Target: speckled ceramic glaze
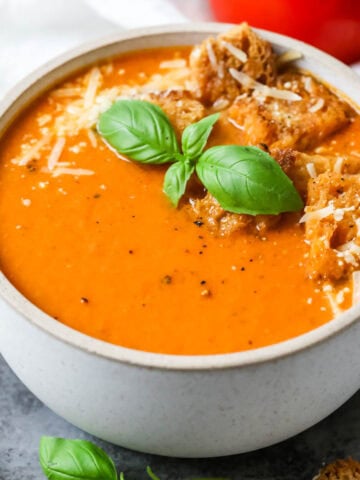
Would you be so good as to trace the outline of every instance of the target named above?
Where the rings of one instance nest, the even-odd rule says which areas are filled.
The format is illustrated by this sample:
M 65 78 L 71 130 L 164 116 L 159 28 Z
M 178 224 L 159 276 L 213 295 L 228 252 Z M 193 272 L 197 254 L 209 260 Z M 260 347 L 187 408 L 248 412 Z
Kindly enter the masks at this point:
M 318 329 L 283 343 L 251 351 L 222 355 L 200 356 L 178 356 L 147 353 L 124 348 L 91 338 L 57 322 L 29 302 L 0 274 L 0 349 L 6 360 L 25 385 L 49 407 L 72 423 L 101 438 L 136 450 L 172 456 L 203 457 L 226 455 L 253 450 L 279 442 L 311 426 L 335 410 L 360 387 L 360 356 L 357 351 L 360 340 L 360 307 L 355 307 Z M 205 37 L 228 29 L 228 25 L 214 24 L 190 25 L 137 30 L 86 46 L 62 56 L 31 75 L 10 93 L 0 107 L 0 138 L 28 105 L 41 94 L 79 69 L 110 56 L 141 48 L 197 43 Z M 311 71 L 341 90 L 360 105 L 360 79 L 346 66 L 319 51 L 304 44 L 286 37 L 262 31 L 261 35 L 270 41 L 279 53 L 290 48 L 304 52 L 304 58 L 298 62 L 299 66 Z M 289 311 L 289 321 L 297 322 Z

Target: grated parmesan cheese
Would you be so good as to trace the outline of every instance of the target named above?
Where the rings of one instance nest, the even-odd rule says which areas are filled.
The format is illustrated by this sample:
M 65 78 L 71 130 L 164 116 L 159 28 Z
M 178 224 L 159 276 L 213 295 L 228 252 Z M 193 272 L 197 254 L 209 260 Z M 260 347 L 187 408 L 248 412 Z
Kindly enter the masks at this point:
M 91 170 L 79 168 L 73 168 L 59 167 L 54 170 L 52 174 L 53 177 L 58 177 L 62 175 L 85 176 L 89 176 L 94 174 L 95 172 Z
M 84 108 L 86 109 L 92 106 L 94 103 L 97 91 L 100 85 L 100 80 L 102 79 L 102 75 L 99 69 L 100 68 L 95 67 L 90 71 L 88 85 L 84 95 Z
M 11 162 L 20 166 L 25 166 L 30 162 L 35 159 L 39 158 L 40 151 L 45 147 L 49 145 L 51 139 L 51 135 L 49 134 L 50 135 L 45 135 L 42 139 L 38 140 L 33 146 L 29 147 L 28 148 L 27 152 L 19 159 L 13 159 Z
M 334 163 L 333 171 L 336 173 L 341 173 L 342 171 L 344 160 L 344 158 L 343 157 L 339 157 L 335 160 L 337 161 Z
M 273 87 L 269 87 L 256 81 L 248 75 L 233 68 L 229 68 L 229 72 L 233 78 L 245 87 L 253 89 L 266 97 L 271 97 L 284 100 L 291 101 L 298 101 L 302 100 L 302 97 L 295 93 L 287 90 L 281 90 Z
M 313 91 L 313 85 L 312 78 L 310 77 L 303 76 L 302 79 L 302 81 L 304 85 L 305 90 L 309 93 L 312 93 Z
M 352 240 L 352 241 L 347 242 L 344 244 L 340 245 L 337 249 L 338 251 L 343 252 L 349 251 L 353 254 L 360 255 L 360 246 L 358 245 Z
M 217 70 L 217 74 L 220 79 L 223 79 L 225 74 L 224 69 L 224 63 L 221 61 L 218 66 Z
M 224 98 L 218 98 L 213 104 L 213 106 L 212 106 L 215 111 L 219 111 L 224 109 L 228 107 L 230 104 L 229 100 L 228 100 Z
M 62 97 L 66 98 L 71 97 L 78 97 L 82 95 L 83 89 L 80 87 L 69 87 L 67 88 L 61 88 L 57 89 L 51 93 L 52 96 L 61 98 Z
M 312 178 L 316 178 L 317 176 L 316 168 L 314 163 L 309 162 L 309 163 L 306 164 L 306 168 L 308 172 L 310 177 Z
M 206 47 L 209 60 L 213 68 L 213 69 L 217 71 L 218 65 L 217 58 L 214 51 L 213 47 L 211 43 L 211 39 L 209 39 L 206 43 Z
M 175 60 L 162 61 L 159 66 L 160 69 L 171 69 L 176 68 L 174 69 L 181 68 L 185 68 L 186 66 L 186 60 L 184 59 L 173 59 Z
M 37 118 L 37 122 L 40 128 L 47 124 L 52 120 L 52 116 L 49 114 L 43 114 Z
M 311 106 L 308 110 L 308 111 L 312 113 L 316 113 L 318 111 L 322 109 L 325 103 L 324 99 L 323 98 L 319 98 L 316 102 L 316 103 Z
M 287 51 L 286 51 L 280 55 L 278 57 L 276 61 L 277 66 L 280 67 L 290 62 L 292 62 L 300 59 L 304 56 L 301 52 L 294 50 L 289 50 Z
M 21 202 L 23 206 L 28 207 L 31 205 L 31 200 L 26 198 L 21 198 Z
M 227 119 L 229 123 L 235 127 L 236 128 L 243 131 L 245 127 L 239 124 L 232 118 L 228 117 Z
M 340 309 L 335 297 L 334 294 L 325 292 L 325 295 L 328 300 L 330 306 L 332 310 L 334 317 L 335 317 L 342 313 L 342 310 Z
M 65 146 L 66 141 L 64 137 L 59 137 L 55 143 L 52 149 L 48 158 L 47 167 L 49 171 L 53 171 L 56 166 L 61 156 Z
M 223 40 L 222 44 L 226 49 L 230 53 L 236 58 L 242 62 L 243 63 L 245 63 L 247 61 L 248 57 L 246 53 L 242 50 L 236 47 L 232 44 L 230 42 L 224 41 Z
M 360 271 L 354 271 L 352 274 L 352 305 L 356 305 L 356 304 L 360 303 Z
M 336 251 L 337 256 L 342 259 L 347 263 L 351 265 L 355 268 L 359 266 L 360 248 L 354 241 L 350 241 L 338 247 Z
M 345 212 L 356 210 L 354 206 L 341 208 L 335 208 L 332 200 L 326 207 L 312 211 L 308 211 L 305 207 L 305 213 L 298 222 L 303 223 L 312 220 L 320 220 L 329 216 L 333 215 L 335 220 L 335 221 L 339 221 L 343 220 Z
M 93 148 L 96 148 L 98 144 L 97 137 L 95 133 L 92 129 L 88 129 L 87 132 L 89 138 L 90 144 L 91 144 Z
M 313 211 L 308 212 L 306 208 L 305 210 L 305 214 L 300 218 L 299 223 L 304 223 L 310 220 L 320 220 L 329 216 L 333 214 L 335 209 L 333 205 L 329 205 L 325 207 L 324 208 Z

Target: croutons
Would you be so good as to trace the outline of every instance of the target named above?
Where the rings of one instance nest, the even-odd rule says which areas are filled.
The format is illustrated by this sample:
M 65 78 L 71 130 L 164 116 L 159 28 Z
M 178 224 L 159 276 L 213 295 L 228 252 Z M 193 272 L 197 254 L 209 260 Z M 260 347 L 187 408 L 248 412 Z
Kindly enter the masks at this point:
M 232 106 L 224 114 L 233 127 L 238 129 L 239 141 L 244 144 L 255 145 L 261 142 L 266 144 L 271 148 L 291 148 L 296 150 L 303 151 L 313 148 L 322 143 L 325 138 L 349 124 L 350 120 L 354 114 L 353 110 L 345 103 L 338 99 L 327 87 L 308 76 L 297 72 L 281 74 L 277 77 L 276 87 L 280 90 L 287 90 L 297 94 L 301 99 L 297 101 L 291 101 L 258 95 L 253 91 L 252 95 L 244 95 L 237 98 Z
M 167 115 L 179 138 L 185 128 L 189 125 L 199 120 L 205 116 L 205 107 L 200 102 L 193 98 L 192 94 L 186 90 L 168 90 L 158 93 L 151 93 L 147 96 L 147 100 L 160 106 Z
M 315 476 L 313 480 L 360 480 L 360 462 L 357 461 L 350 458 L 346 459 L 340 459 L 326 466 L 320 470 L 319 474 Z
M 309 181 L 307 205 L 303 219 L 306 229 L 306 238 L 309 245 L 309 252 L 308 271 L 311 278 L 318 279 L 341 280 L 354 270 L 360 267 L 360 175 L 345 175 L 327 172 L 320 175 L 316 178 Z
M 208 105 L 212 104 L 221 97 L 231 100 L 246 90 L 230 74 L 229 69 L 233 68 L 242 71 L 257 81 L 271 86 L 274 82 L 276 75 L 276 57 L 270 44 L 256 35 L 246 22 L 215 38 L 208 38 L 201 44 L 193 49 L 190 58 L 190 67 L 202 101 Z
M 192 198 L 187 207 L 189 213 L 194 221 L 201 221 L 213 234 L 221 236 L 228 236 L 238 230 L 247 229 L 254 233 L 261 235 L 265 233 L 268 229 L 273 228 L 280 221 L 281 215 L 263 215 L 253 216 L 249 215 L 232 213 L 224 210 L 213 196 L 209 192 L 202 198 Z

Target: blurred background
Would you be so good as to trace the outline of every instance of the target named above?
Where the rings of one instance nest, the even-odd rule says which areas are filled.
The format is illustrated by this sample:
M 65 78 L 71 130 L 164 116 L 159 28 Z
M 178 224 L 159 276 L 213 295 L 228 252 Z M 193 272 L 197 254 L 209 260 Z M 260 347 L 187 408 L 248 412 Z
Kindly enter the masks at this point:
M 153 25 L 194 21 L 207 21 L 240 22 L 246 20 L 253 26 L 267 29 L 295 37 L 317 46 L 347 63 L 354 64 L 360 62 L 360 0 L 70 0 L 0 0 L 0 97 L 19 80 L 36 67 L 58 54 L 83 42 L 108 35 L 123 29 Z

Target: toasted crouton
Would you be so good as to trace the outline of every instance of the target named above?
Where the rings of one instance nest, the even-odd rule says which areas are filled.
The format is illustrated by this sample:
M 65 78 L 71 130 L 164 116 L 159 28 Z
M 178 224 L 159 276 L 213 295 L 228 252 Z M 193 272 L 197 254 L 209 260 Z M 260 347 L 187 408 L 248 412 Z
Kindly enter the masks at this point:
M 233 127 L 238 129 L 239 140 L 242 144 L 255 145 L 263 142 L 271 148 L 291 148 L 296 150 L 303 151 L 313 148 L 322 143 L 325 138 L 349 124 L 354 114 L 353 110 L 345 103 L 336 97 L 327 87 L 308 76 L 297 72 L 279 75 L 276 85 L 279 90 L 288 90 L 298 95 L 301 100 L 291 101 L 256 95 L 244 95 L 237 98 L 232 106 L 224 114 Z
M 319 474 L 315 476 L 313 480 L 360 480 L 360 462 L 357 461 L 350 458 L 346 459 L 340 459 L 326 466 L 320 470 Z
M 326 172 L 330 172 L 342 174 L 360 174 L 360 157 L 351 154 L 341 155 L 341 156 L 333 154 L 329 155 L 309 154 L 290 149 L 282 149 L 274 148 L 269 152 L 278 162 L 284 171 L 291 179 L 302 197 L 306 200 L 307 196 L 308 183 L 311 178 L 315 178 L 319 175 Z
M 190 58 L 190 67 L 199 91 L 199 95 L 202 101 L 209 105 L 213 104 L 216 100 L 222 97 L 232 100 L 245 90 L 231 75 L 229 69 L 233 68 L 242 71 L 257 81 L 269 85 L 274 84 L 276 73 L 276 57 L 270 44 L 256 35 L 246 22 L 242 24 L 215 38 L 208 38 L 201 44 L 193 49 Z
M 193 98 L 192 94 L 188 91 L 184 90 L 168 90 L 158 93 L 150 93 L 147 98 L 151 102 L 156 104 L 162 108 L 169 118 L 179 138 L 185 128 L 189 125 L 199 120 L 205 116 L 205 107 L 200 102 Z
M 209 192 L 202 198 L 192 198 L 187 207 L 189 213 L 194 221 L 201 221 L 213 234 L 221 236 L 228 236 L 238 230 L 247 229 L 256 234 L 263 235 L 269 229 L 275 227 L 280 220 L 281 215 L 261 215 L 253 216 L 249 215 L 232 213 L 224 210 L 213 196 Z
M 333 280 L 339 280 L 360 267 L 360 175 L 345 175 L 327 172 L 320 175 L 316 178 L 309 181 L 307 205 L 303 219 L 306 229 L 306 238 L 310 247 L 308 267 L 309 276 L 315 279 L 319 278 Z

